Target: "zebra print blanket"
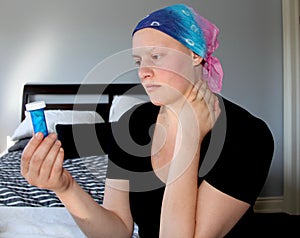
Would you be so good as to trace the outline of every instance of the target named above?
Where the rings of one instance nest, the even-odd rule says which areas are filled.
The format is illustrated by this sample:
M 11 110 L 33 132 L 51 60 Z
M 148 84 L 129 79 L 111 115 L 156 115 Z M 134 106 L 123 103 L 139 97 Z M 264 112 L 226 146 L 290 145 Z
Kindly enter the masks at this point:
M 37 207 L 63 207 L 63 205 L 53 192 L 48 190 L 38 188 L 29 184 L 23 177 L 20 172 L 20 161 L 22 150 L 15 150 L 17 151 L 8 152 L 0 158 L 0 206 Z M 68 170 L 83 189 L 89 193 L 100 204 L 102 204 L 104 192 L 104 187 L 107 164 L 107 156 L 96 157 L 95 155 L 91 157 L 79 158 L 65 160 L 64 167 Z

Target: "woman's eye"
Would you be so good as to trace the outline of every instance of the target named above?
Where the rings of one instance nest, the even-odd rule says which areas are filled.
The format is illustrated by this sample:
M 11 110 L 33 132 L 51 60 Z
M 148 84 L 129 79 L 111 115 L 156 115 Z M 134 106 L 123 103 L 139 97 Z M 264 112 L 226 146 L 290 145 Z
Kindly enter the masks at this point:
M 134 61 L 135 65 L 140 66 L 141 63 L 140 60 L 136 60 Z
M 159 60 L 161 56 L 158 54 L 153 54 L 152 57 L 152 59 L 157 60 Z

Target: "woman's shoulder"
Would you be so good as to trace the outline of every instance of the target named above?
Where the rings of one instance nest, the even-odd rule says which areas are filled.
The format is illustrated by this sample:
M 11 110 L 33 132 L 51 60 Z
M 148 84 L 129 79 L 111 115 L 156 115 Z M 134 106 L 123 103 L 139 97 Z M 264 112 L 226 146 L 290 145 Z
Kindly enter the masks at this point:
M 221 109 L 223 112 L 221 114 L 216 131 L 224 133 L 226 143 L 225 144 L 230 147 L 238 147 L 242 150 L 247 150 L 252 147 L 260 148 L 263 150 L 273 151 L 274 145 L 274 140 L 273 135 L 269 126 L 265 121 L 252 113 L 243 107 L 223 97 L 222 96 Z
M 226 121 L 227 126 L 231 129 L 235 128 L 239 132 L 242 128 L 242 131 L 252 131 L 255 129 L 259 129 L 264 128 L 268 130 L 269 130 L 267 123 L 261 118 L 254 114 L 244 107 L 220 95 L 219 100 L 221 101 L 220 105 L 222 113 L 223 119 L 227 120 Z
M 245 118 L 249 117 L 250 118 L 255 116 L 247 109 L 243 106 L 231 100 L 226 98 L 223 96 L 219 96 L 219 100 L 221 101 L 221 106 L 223 103 L 223 108 L 225 111 L 227 116 L 234 116 L 245 117 Z

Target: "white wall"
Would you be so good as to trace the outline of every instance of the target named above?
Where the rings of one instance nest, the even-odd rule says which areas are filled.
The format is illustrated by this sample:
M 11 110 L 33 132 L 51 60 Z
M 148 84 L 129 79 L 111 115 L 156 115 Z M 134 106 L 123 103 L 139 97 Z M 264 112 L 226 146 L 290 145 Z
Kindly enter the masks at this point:
M 61 0 L 48 1 L 34 0 L 0 0 L 0 107 L 1 111 L 0 124 L 0 151 L 4 150 L 6 145 L 6 136 L 12 134 L 21 119 L 20 111 L 22 87 L 27 82 L 45 82 L 49 83 L 62 82 L 78 83 L 83 82 L 86 76 L 95 65 L 111 56 L 117 59 L 118 53 L 130 48 L 131 42 L 131 32 L 137 21 L 153 10 L 172 3 L 183 2 L 188 4 L 198 10 L 201 14 L 215 23 L 220 29 L 220 46 L 216 53 L 220 58 L 225 72 L 223 94 L 226 97 L 246 107 L 252 112 L 267 121 L 274 135 L 276 143 L 276 150 L 270 174 L 262 195 L 267 196 L 281 196 L 283 192 L 282 118 L 283 114 L 282 75 L 282 43 L 281 0 L 229 0 L 191 1 L 153 0 L 149 1 L 133 0 L 122 1 L 118 0 L 91 0 L 87 1 Z M 127 72 L 121 80 L 126 81 L 137 82 L 138 80 L 134 74 Z M 99 81 L 110 82 L 110 78 L 99 78 Z M 111 64 L 111 70 L 118 66 L 117 61 L 115 66 Z

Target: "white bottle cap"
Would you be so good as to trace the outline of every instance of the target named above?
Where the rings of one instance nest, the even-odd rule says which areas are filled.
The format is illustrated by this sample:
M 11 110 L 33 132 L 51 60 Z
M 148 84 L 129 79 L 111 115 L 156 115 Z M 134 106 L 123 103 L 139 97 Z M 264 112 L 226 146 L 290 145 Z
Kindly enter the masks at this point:
M 45 102 L 43 101 L 35 101 L 37 102 L 32 102 L 25 105 L 27 111 L 37 110 L 43 108 L 47 107 L 46 106 Z

